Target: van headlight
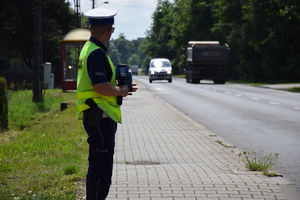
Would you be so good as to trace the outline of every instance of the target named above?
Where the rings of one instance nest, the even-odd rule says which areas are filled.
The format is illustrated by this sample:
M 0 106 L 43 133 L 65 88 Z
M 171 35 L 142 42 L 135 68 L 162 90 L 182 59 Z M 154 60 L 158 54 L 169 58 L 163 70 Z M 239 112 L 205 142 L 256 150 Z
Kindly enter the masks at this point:
M 151 71 L 151 74 L 155 74 L 155 71 Z
M 167 71 L 167 74 L 172 74 L 172 71 Z

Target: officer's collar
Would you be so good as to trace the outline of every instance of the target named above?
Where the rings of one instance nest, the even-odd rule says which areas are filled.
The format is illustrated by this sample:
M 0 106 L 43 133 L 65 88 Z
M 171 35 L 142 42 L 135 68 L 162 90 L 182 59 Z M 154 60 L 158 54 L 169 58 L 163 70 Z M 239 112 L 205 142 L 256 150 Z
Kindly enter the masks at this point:
M 108 51 L 106 47 L 105 48 L 105 44 L 104 46 L 100 41 L 93 37 L 90 37 L 89 41 L 95 43 L 95 44 L 106 52 Z

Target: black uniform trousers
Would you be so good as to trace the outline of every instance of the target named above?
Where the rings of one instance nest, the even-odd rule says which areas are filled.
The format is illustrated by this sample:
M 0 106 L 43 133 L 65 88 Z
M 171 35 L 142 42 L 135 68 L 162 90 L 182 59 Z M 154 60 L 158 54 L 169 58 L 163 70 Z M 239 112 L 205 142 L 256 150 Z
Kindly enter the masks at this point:
M 110 118 L 102 118 L 100 122 L 98 127 L 92 127 L 88 124 L 87 120 L 83 120 L 83 124 L 86 131 L 88 135 L 89 153 L 89 166 L 87 175 L 86 180 L 86 200 L 103 200 L 107 197 L 111 183 L 112 174 L 113 168 L 113 159 L 115 143 L 115 135 L 117 128 L 117 123 Z

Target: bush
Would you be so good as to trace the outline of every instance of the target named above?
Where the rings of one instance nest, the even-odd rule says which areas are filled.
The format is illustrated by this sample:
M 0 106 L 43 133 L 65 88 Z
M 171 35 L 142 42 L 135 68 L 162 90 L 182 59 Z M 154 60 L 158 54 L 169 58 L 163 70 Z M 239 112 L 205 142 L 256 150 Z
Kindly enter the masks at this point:
M 7 94 L 6 79 L 4 77 L 0 77 L 0 132 L 8 128 L 8 113 L 7 98 Z

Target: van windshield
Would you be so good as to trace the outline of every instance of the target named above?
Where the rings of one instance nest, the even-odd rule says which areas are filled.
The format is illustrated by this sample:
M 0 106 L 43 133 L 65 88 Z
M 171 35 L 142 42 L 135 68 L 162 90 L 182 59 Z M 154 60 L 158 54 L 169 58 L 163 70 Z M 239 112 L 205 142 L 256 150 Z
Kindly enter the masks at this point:
M 169 62 L 167 61 L 155 61 L 151 63 L 151 67 L 154 68 L 158 68 L 171 67 Z

